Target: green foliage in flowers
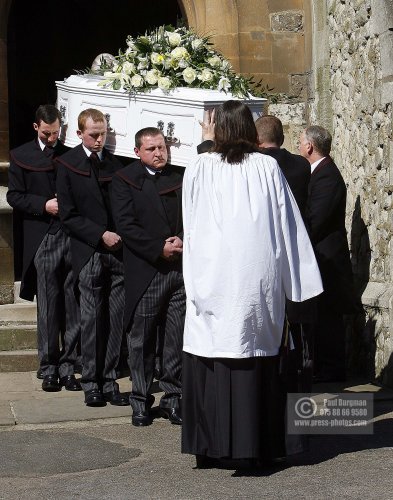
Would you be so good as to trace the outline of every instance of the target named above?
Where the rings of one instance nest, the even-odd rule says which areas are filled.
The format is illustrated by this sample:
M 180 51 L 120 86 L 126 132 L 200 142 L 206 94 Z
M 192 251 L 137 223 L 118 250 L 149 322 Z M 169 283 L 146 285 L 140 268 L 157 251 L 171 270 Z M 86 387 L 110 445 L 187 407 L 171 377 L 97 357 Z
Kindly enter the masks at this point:
M 209 36 L 200 36 L 190 29 L 183 27 L 161 26 L 149 33 L 135 38 L 128 36 L 126 41 L 128 49 L 121 51 L 111 67 L 101 67 L 100 73 L 104 75 L 104 80 L 100 82 L 100 86 L 117 90 L 122 89 L 130 93 L 145 92 L 157 87 L 166 92 L 177 87 L 188 87 L 219 90 L 225 92 L 229 92 L 238 97 L 246 97 L 254 90 L 252 78 L 247 78 L 236 74 L 233 70 L 230 63 L 219 53 L 212 49 L 212 44 Z

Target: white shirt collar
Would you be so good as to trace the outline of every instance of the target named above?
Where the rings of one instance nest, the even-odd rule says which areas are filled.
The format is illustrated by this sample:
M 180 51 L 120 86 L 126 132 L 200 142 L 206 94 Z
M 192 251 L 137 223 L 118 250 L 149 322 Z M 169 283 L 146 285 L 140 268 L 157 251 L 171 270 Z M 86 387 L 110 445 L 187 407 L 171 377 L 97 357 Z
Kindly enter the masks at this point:
M 88 158 L 93 153 L 85 147 L 83 143 L 82 142 L 82 146 Z M 102 160 L 103 155 L 102 151 L 98 152 L 97 151 L 97 155 L 100 161 Z
M 43 151 L 46 146 L 40 139 L 37 135 L 38 143 L 39 145 L 42 151 Z M 57 144 L 57 140 L 53 146 L 50 146 L 54 148 Z
M 321 161 L 325 159 L 327 157 L 325 157 L 318 159 L 318 160 L 311 164 L 311 174 L 312 174 Z

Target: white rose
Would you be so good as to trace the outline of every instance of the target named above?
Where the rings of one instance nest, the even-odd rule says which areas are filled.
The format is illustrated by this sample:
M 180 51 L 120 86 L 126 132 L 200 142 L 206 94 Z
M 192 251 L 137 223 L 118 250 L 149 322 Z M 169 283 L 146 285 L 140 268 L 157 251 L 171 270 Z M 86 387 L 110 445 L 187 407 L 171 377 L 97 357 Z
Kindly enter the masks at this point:
M 218 83 L 218 90 L 228 92 L 230 89 L 230 83 L 229 79 L 225 77 L 221 77 Z
M 169 90 L 171 87 L 171 82 L 170 78 L 166 77 L 160 77 L 158 80 L 158 87 L 163 90 Z
M 165 66 L 164 64 L 165 69 L 170 69 L 172 68 L 176 70 L 179 66 L 179 64 L 178 60 L 171 58 L 173 57 L 168 57 L 165 61 Z
M 165 59 L 165 57 L 161 54 L 154 52 L 152 52 L 150 58 L 152 63 L 156 65 L 161 65 L 164 63 Z
M 144 86 L 143 85 L 144 81 L 141 75 L 135 74 L 137 75 L 133 75 L 133 76 L 131 79 L 131 86 L 136 88 Z
M 159 77 L 160 77 L 161 73 L 156 69 L 152 69 L 146 73 L 145 80 L 151 85 L 156 85 Z
M 214 68 L 215 67 L 219 67 L 221 63 L 221 59 L 217 56 L 215 56 L 208 58 L 207 61 L 210 66 Z
M 184 69 L 182 73 L 184 81 L 189 84 L 193 82 L 196 78 L 197 74 L 195 70 L 193 68 L 189 67 L 185 69 Z
M 210 70 L 205 68 L 205 69 L 201 70 L 203 71 L 198 75 L 198 79 L 204 82 L 208 82 L 212 80 L 213 78 L 213 74 Z
M 173 32 L 167 32 L 166 35 L 167 33 L 168 40 L 171 47 L 176 47 L 180 45 L 181 41 L 181 36 L 179 33 Z
M 183 47 L 177 47 L 171 51 L 171 54 L 172 58 L 177 60 L 184 59 L 186 60 L 190 58 L 188 51 Z
M 188 60 L 182 59 L 181 58 L 178 62 L 178 66 L 183 69 L 188 67 L 189 65 Z
M 201 48 L 204 44 L 203 40 L 199 38 L 192 40 L 191 45 L 194 50 L 197 50 Z
M 125 74 L 129 75 L 135 72 L 135 65 L 132 63 L 127 61 L 123 63 L 123 65 L 122 69 Z

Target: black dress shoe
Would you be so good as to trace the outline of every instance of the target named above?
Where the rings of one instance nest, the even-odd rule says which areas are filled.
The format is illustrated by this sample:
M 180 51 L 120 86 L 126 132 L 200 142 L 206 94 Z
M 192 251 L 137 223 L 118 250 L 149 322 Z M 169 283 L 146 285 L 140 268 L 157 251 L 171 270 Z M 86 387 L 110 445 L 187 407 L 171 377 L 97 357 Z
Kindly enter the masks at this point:
M 145 410 L 146 411 L 135 412 L 134 410 L 132 417 L 132 425 L 139 427 L 140 426 L 147 426 L 151 425 L 153 420 L 151 415 L 149 411 Z
M 176 425 L 180 425 L 182 424 L 182 420 L 181 413 L 179 408 L 164 408 L 160 407 L 160 415 L 164 418 L 169 419 L 170 423 Z
M 106 402 L 103 396 L 99 390 L 97 389 L 91 389 L 93 390 L 86 391 L 85 394 L 85 402 L 86 406 L 95 407 L 101 407 L 106 406 Z
M 60 382 L 61 386 L 64 386 L 67 391 L 81 391 L 82 389 L 80 382 L 76 379 L 74 375 L 69 375 L 60 378 Z
M 103 396 L 104 400 L 108 402 L 112 405 L 119 406 L 125 406 L 129 405 L 129 397 L 125 395 L 120 393 L 119 390 L 113 390 L 115 391 L 105 392 L 104 391 Z
M 61 386 L 59 383 L 57 375 L 45 375 L 43 379 L 42 385 L 42 389 L 47 392 L 57 392 L 61 390 Z
M 44 373 L 42 369 L 40 368 L 39 368 L 36 373 L 37 380 L 38 379 L 43 380 L 44 378 Z
M 197 455 L 199 454 L 195 455 L 196 461 L 196 468 L 201 469 L 205 469 L 214 468 L 218 467 L 219 463 L 219 460 L 205 455 Z

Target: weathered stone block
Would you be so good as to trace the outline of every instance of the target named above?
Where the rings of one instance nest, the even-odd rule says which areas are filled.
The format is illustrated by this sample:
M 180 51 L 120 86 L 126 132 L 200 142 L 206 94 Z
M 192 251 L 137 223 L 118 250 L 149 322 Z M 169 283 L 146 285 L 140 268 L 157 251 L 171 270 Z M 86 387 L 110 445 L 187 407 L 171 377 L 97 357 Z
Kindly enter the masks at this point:
M 382 84 L 381 97 L 381 105 L 384 106 L 388 104 L 393 102 L 393 81 L 389 82 L 386 82 Z
M 373 34 L 380 34 L 392 28 L 393 28 L 393 0 L 371 0 L 371 30 Z
M 288 10 L 288 6 L 290 5 L 293 9 L 299 9 L 299 10 L 303 8 L 304 1 L 302 0 L 290 0 L 290 2 L 287 1 L 289 0 L 267 0 L 268 8 L 269 8 L 269 12 L 273 13 L 274 12 L 278 12 Z
M 389 77 L 393 77 L 393 56 L 392 58 L 393 50 L 393 31 L 386 31 L 380 35 L 381 64 L 382 77 L 384 78 Z
M 0 283 L 0 305 L 13 303 L 14 298 L 13 291 L 13 284 L 10 283 L 6 284 Z
M 289 94 L 294 97 L 299 98 L 306 99 L 308 92 L 308 74 L 294 74 L 289 76 L 289 82 L 290 80 Z
M 304 37 L 300 34 L 292 33 L 276 33 L 273 35 L 272 54 L 273 73 L 299 74 L 305 71 Z
M 270 15 L 271 30 L 280 32 L 284 31 L 295 32 L 302 32 L 304 25 L 304 15 L 303 11 L 298 11 L 290 10 L 292 11 L 287 11 L 275 13 Z

